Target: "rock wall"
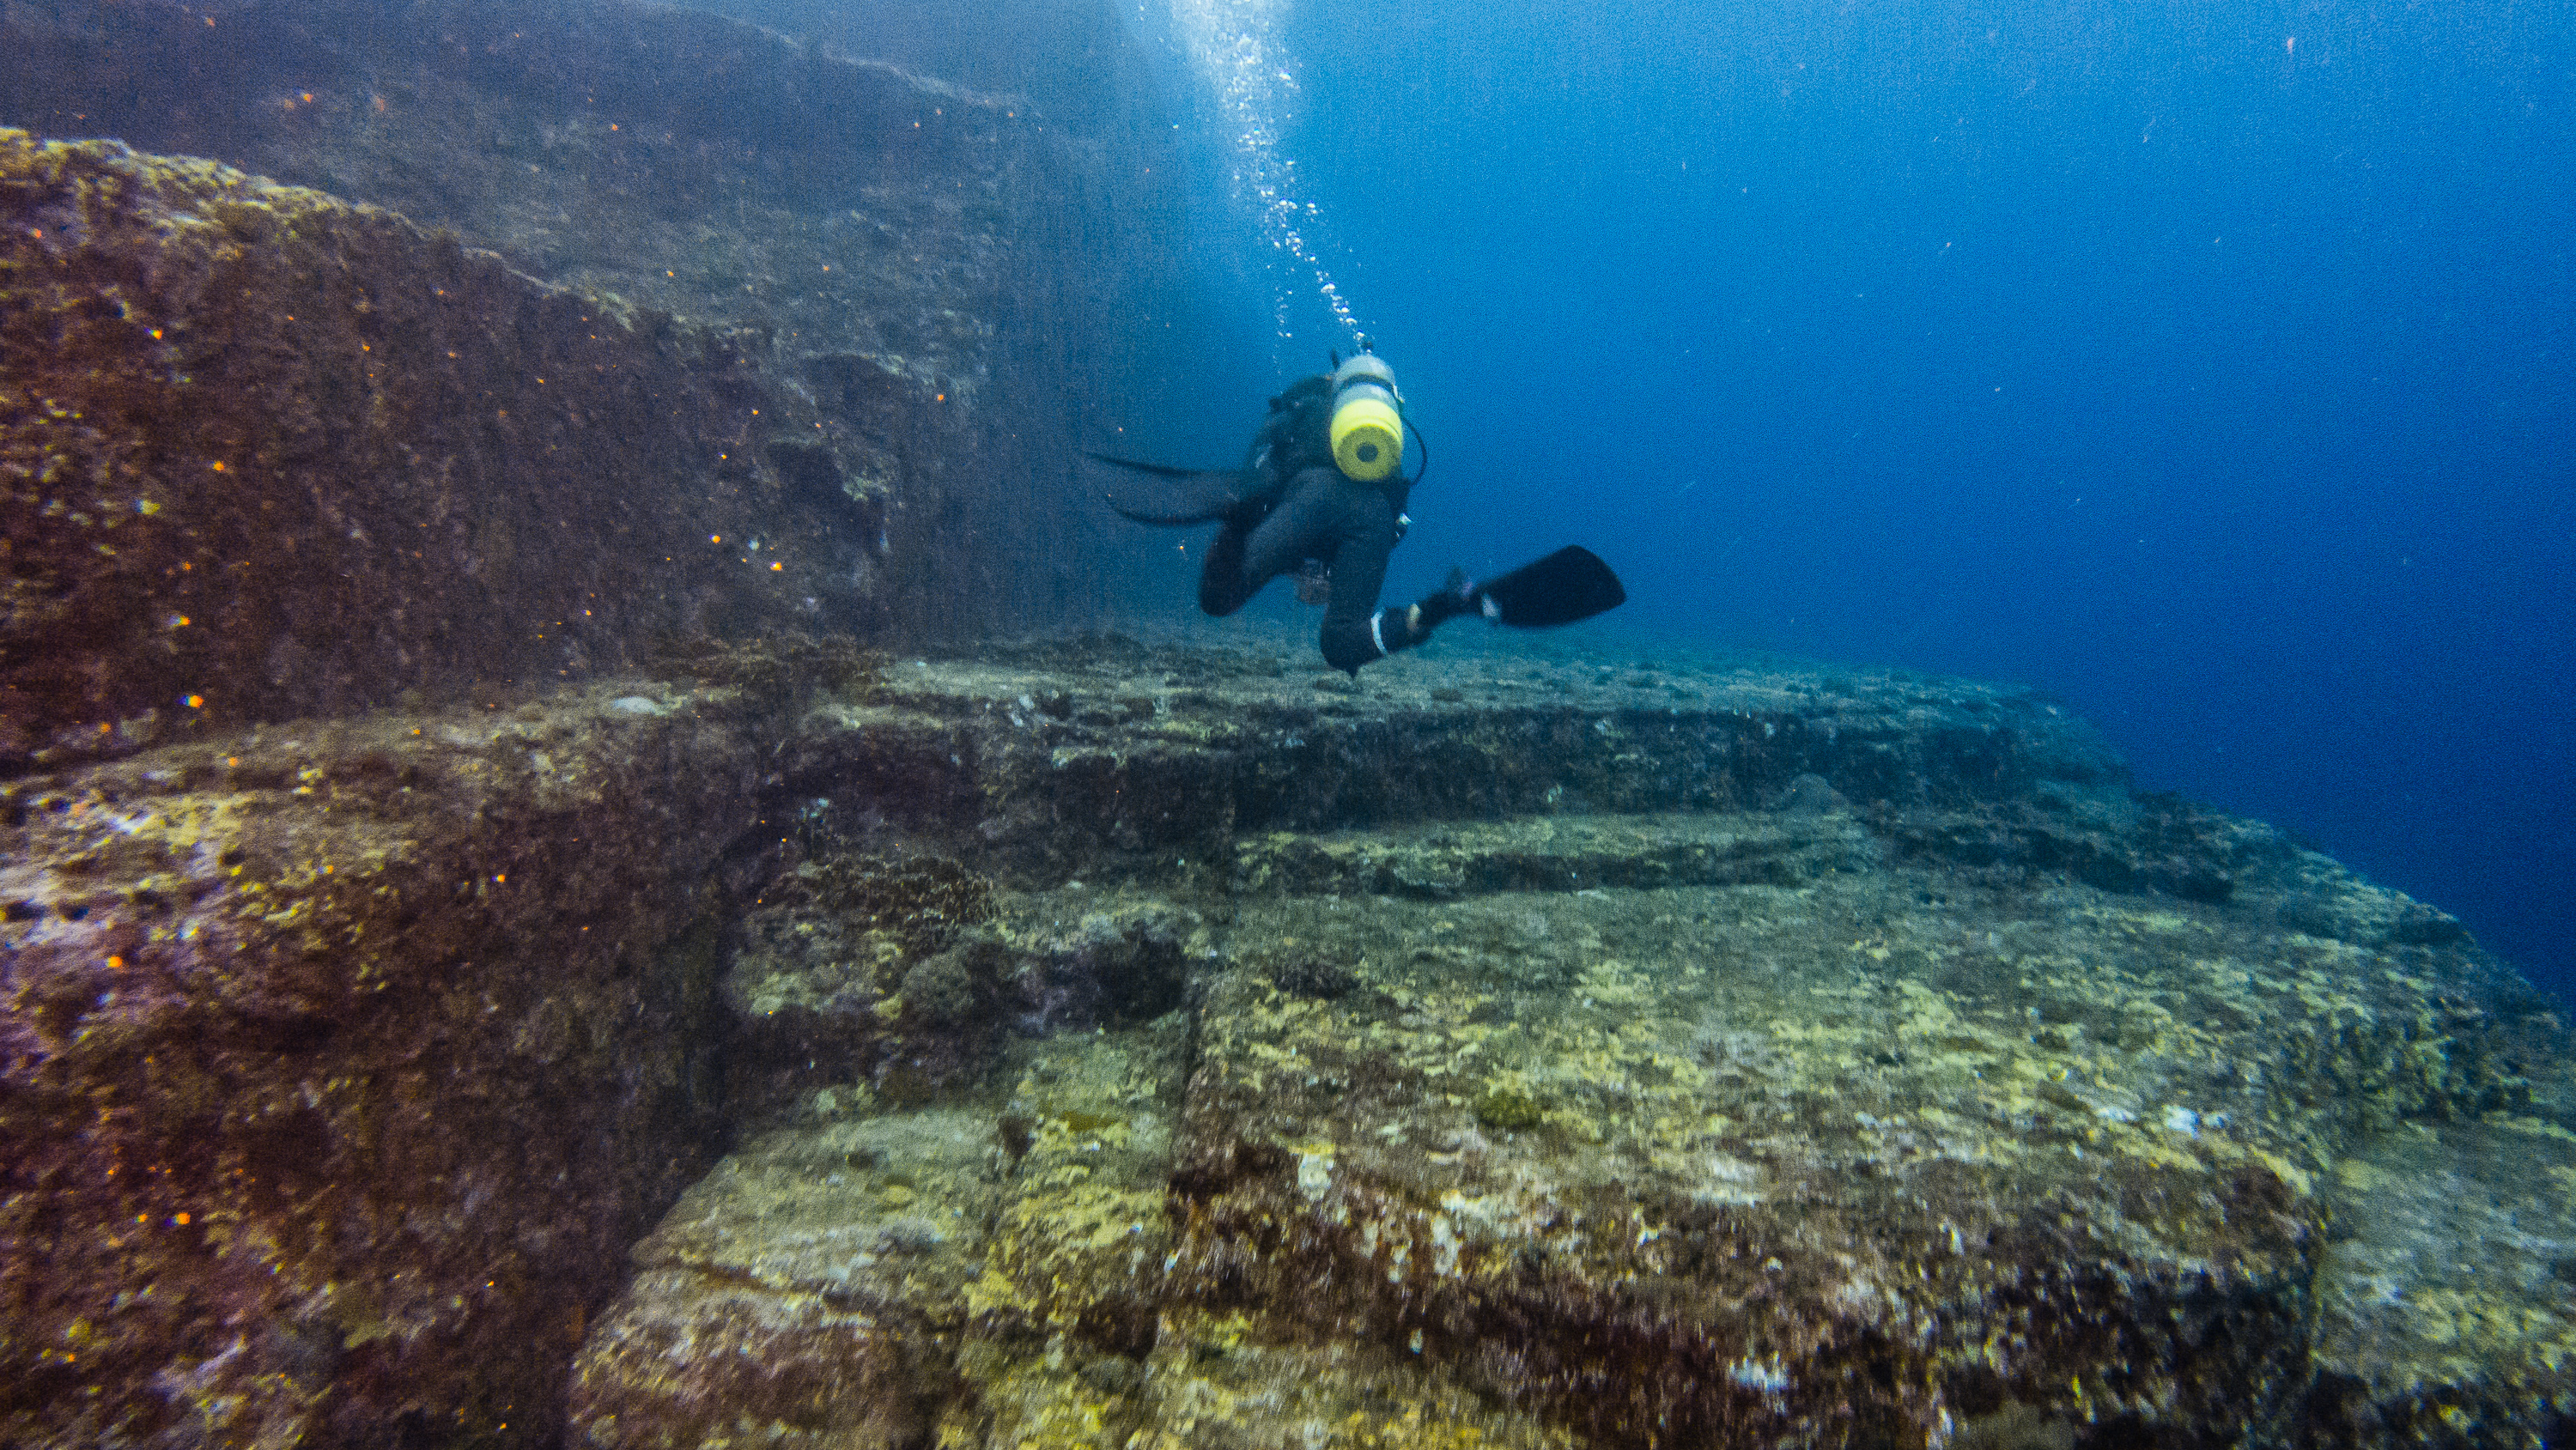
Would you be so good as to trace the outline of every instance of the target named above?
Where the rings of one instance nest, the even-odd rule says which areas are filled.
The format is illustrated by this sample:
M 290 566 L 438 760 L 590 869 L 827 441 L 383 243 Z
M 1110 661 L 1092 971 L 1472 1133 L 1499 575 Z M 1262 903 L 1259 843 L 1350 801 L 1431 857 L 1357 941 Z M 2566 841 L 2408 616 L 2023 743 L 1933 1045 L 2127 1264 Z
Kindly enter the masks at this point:
M 3 787 L 6 1017 L 0 1017 L 0 1441 L 16 1445 L 544 1443 L 560 1416 L 560 1368 L 620 1275 L 625 1248 L 707 1163 L 722 1133 L 711 996 L 732 905 L 715 862 L 758 815 L 760 731 L 721 710 L 591 693 L 520 710 L 304 724 L 163 750 L 77 777 L 24 777 Z
M 800 629 L 897 641 L 964 637 L 1086 620 L 1111 607 L 1125 546 L 1072 473 L 1093 380 L 1116 367 L 1116 301 L 1153 269 L 1097 146 L 997 98 L 827 54 L 716 16 L 614 5 L 247 5 L 211 15 L 169 4 L 34 3 L 0 13 L 0 121 L 215 158 L 254 176 L 94 147 L 64 152 L 13 139 L 0 189 L 0 411 L 11 553 L 0 662 L 12 765 L 120 751 L 195 722 L 277 719 L 629 667 L 670 636 Z

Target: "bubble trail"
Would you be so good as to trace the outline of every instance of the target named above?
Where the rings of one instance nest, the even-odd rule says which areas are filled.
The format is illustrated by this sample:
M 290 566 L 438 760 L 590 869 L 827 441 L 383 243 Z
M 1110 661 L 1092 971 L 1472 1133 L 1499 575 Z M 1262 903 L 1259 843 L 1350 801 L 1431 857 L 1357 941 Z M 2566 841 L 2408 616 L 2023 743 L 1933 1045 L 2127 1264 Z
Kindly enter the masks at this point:
M 1254 208 L 1265 241 L 1313 276 L 1316 290 L 1344 331 L 1355 338 L 1361 332 L 1353 312 L 1320 253 L 1331 249 L 1312 239 L 1327 235 L 1320 207 L 1296 200 L 1296 161 L 1282 153 L 1279 139 L 1300 89 L 1293 65 L 1276 33 L 1283 0 L 1171 0 L 1175 33 L 1213 97 L 1237 155 L 1232 177 L 1238 196 Z M 1289 339 L 1290 296 L 1284 288 L 1274 300 L 1279 337 Z

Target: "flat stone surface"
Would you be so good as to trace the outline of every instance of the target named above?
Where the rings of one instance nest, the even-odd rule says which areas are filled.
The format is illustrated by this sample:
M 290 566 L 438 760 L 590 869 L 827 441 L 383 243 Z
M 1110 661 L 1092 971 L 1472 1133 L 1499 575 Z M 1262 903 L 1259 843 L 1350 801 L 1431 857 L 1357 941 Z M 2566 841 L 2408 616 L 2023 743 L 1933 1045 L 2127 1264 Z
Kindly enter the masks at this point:
M 2323 972 L 2249 986 L 2241 954 L 2272 955 L 2195 910 L 2067 887 L 2032 899 L 1996 898 L 1921 872 L 1810 885 L 1497 894 L 1447 906 L 1358 897 L 1246 907 L 1232 938 L 1246 965 L 1209 992 L 1177 1180 L 1191 1208 L 1191 1248 L 1212 1292 L 1238 1278 L 1334 1332 L 1383 1339 L 1421 1334 L 1490 1392 L 1543 1405 L 1610 1443 L 1789 1442 L 1855 1423 L 1902 1442 L 1936 1435 L 1997 1394 L 2073 1426 L 2122 1417 L 2229 1437 L 2253 1429 L 2305 1382 L 2297 1346 L 2302 1297 L 2324 1236 L 2313 1171 L 2353 1126 L 2277 1094 L 2307 1072 L 2371 1078 L 2409 1108 L 2449 1091 L 2468 1109 L 2495 1084 L 2409 1081 L 2386 1060 L 2290 1063 L 2311 1013 L 2403 1012 L 2407 993 L 2335 986 Z M 1277 985 L 1313 981 L 1321 962 L 1342 986 L 1328 997 Z
M 2558 1119 L 2497 1112 L 2474 1122 L 2406 1122 L 2338 1161 L 2326 1196 L 2335 1208 L 2318 1280 L 2317 1384 L 2309 1416 L 2321 1436 L 2377 1443 L 2555 1444 L 2563 1440 L 2570 1370 L 2576 1368 L 2576 1299 L 2568 1289 L 2576 1257 L 2576 1142 Z
M 2434 1431 L 2539 1445 L 2567 1397 L 2554 1179 L 2568 1069 L 2557 1020 L 2448 921 L 2252 824 L 2130 791 L 2086 728 L 2028 695 L 1862 673 L 1425 658 L 1350 686 L 1255 654 L 1082 656 L 1054 664 L 895 661 L 871 692 L 808 717 L 798 775 L 818 791 L 856 738 L 951 754 L 936 811 L 835 791 L 829 811 L 874 852 L 900 841 L 993 876 L 1002 940 L 1100 903 L 1104 920 L 1189 912 L 1190 1071 L 1147 1162 L 1125 1168 L 1131 1232 L 1171 1251 L 1161 1274 L 1112 1274 L 1125 1315 L 1054 1307 L 1009 1274 L 969 1305 L 952 1364 L 980 1418 L 942 1422 L 955 1444 L 1266 1444 L 1265 1434 L 1353 1446 L 1412 1433 L 1369 1407 L 1426 1407 L 1501 1444 L 2119 1444 L 2162 1439 L 2410 1442 Z M 1000 1213 L 981 1253 L 1008 1266 L 1083 1235 L 1019 1206 Z M 1004 1147 L 1044 1118 L 992 1108 Z M 1602 809 L 1698 792 L 1699 811 Z M 963 1065 L 938 1101 L 974 1099 Z
M 1464 823 L 1402 827 L 1317 838 L 1282 832 L 1245 842 L 1235 852 L 1236 881 L 1243 890 L 1395 896 L 1433 901 L 1508 891 L 1760 883 L 1793 886 L 1836 874 L 1872 871 L 1883 854 L 1878 841 L 1848 813 L 1794 816 L 1710 813 L 1611 817 L 1558 816 L 1527 824 Z
M 423 1405 L 485 1437 L 616 1445 L 1377 1445 L 2548 1444 L 2568 1413 L 2570 1061 L 2559 1019 L 2449 920 L 2253 823 L 2139 794 L 2089 729 L 2028 692 L 1777 662 L 1411 656 L 1350 686 L 1253 651 L 1190 651 L 1100 637 L 955 660 L 869 660 L 811 645 L 687 655 L 672 674 L 476 708 L 262 728 L 0 785 L 6 1233 L 8 1437 L 63 1446 L 162 1435 L 375 1444 Z M 720 1126 L 734 1156 L 697 1176 Z

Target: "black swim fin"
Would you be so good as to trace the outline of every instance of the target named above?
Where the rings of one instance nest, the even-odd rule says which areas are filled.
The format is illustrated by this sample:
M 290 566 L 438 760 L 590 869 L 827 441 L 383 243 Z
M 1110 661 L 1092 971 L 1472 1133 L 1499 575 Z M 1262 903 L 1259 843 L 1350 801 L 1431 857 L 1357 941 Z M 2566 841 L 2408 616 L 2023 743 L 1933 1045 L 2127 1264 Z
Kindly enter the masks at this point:
M 1540 628 L 1573 623 L 1602 613 L 1626 601 L 1624 587 L 1605 562 L 1581 546 L 1569 546 L 1476 588 L 1488 617 L 1503 625 L 1526 628 Z
M 1241 470 L 1195 470 L 1141 462 L 1090 451 L 1089 458 L 1162 482 L 1141 485 L 1138 492 L 1125 497 L 1104 487 L 1101 495 L 1113 510 L 1132 521 L 1159 526 L 1182 526 L 1221 521 L 1229 516 L 1258 486 L 1257 475 Z

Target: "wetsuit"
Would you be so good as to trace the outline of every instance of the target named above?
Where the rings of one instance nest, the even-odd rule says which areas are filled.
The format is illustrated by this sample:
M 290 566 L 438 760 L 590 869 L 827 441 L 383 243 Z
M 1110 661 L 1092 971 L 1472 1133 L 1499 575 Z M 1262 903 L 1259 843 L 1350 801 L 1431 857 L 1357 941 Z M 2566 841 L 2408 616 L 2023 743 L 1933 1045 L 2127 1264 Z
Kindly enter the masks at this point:
M 1329 570 L 1330 594 L 1320 638 L 1321 651 L 1330 666 L 1355 673 L 1360 666 L 1427 638 L 1431 628 L 1455 611 L 1376 610 L 1389 555 L 1400 536 L 1408 483 L 1399 472 L 1375 483 L 1354 481 L 1334 466 L 1329 445 L 1330 383 L 1319 375 L 1302 380 L 1271 401 L 1271 414 L 1253 443 L 1248 469 L 1260 486 L 1232 509 L 1205 556 L 1198 602 L 1213 617 L 1232 614 L 1272 580 L 1317 559 Z

